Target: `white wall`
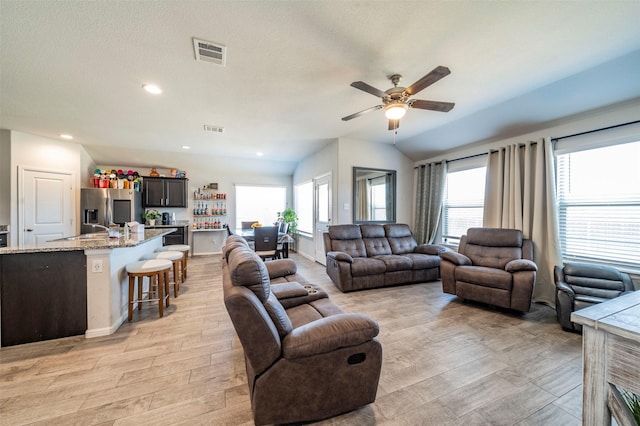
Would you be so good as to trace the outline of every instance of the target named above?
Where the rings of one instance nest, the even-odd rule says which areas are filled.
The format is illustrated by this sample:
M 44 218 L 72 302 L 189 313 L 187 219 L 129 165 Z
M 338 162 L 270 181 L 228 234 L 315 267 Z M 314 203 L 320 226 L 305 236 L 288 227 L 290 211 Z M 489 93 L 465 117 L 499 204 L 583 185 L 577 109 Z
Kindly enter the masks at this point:
M 11 230 L 10 237 L 10 245 L 17 246 L 19 225 L 18 216 L 18 166 L 38 168 L 43 170 L 71 172 L 73 177 L 72 181 L 75 189 L 80 188 L 81 146 L 77 144 L 19 132 L 10 131 L 11 159 L 9 177 L 11 188 L 10 202 L 11 206 L 10 219 Z M 78 229 L 77 220 L 77 214 L 79 203 L 79 190 L 77 190 L 72 211 L 72 219 Z
M 293 175 L 293 183 L 294 185 L 310 181 L 315 178 L 331 172 L 332 178 L 331 199 L 331 214 L 332 222 L 336 223 L 338 203 L 338 193 L 337 189 L 338 173 L 338 139 L 331 143 L 319 151 L 307 157 L 298 163 Z M 311 259 L 314 259 L 315 247 L 313 236 L 299 235 L 296 240 L 296 251 L 301 254 Z
M 471 141 L 466 141 L 467 146 L 459 149 L 449 151 L 443 154 L 422 160 L 415 163 L 417 165 L 435 161 L 450 160 L 483 153 L 511 144 L 537 140 L 546 137 L 555 138 L 622 124 L 640 119 L 640 100 L 636 100 L 607 107 L 553 122 L 546 127 L 536 131 L 519 136 L 501 140 Z
M 398 223 L 404 223 L 413 224 L 412 200 L 413 174 L 413 162 L 392 145 L 372 143 L 353 139 L 338 139 L 313 155 L 309 156 L 299 163 L 294 173 L 293 180 L 294 184 L 302 183 L 329 172 L 332 174 L 332 224 L 348 224 L 353 223 L 352 210 L 352 185 L 353 167 L 362 167 L 388 169 L 397 170 L 397 203 L 396 219 Z M 296 250 L 302 254 L 313 258 L 315 249 L 312 238 L 299 237 Z M 347 204 L 349 209 L 344 209 Z
M 413 227 L 412 199 L 413 195 L 413 162 L 392 145 L 373 143 L 352 139 L 340 139 L 338 146 L 338 156 L 339 160 L 337 190 L 338 215 L 336 224 L 353 223 L 352 211 L 353 207 L 353 185 L 352 181 L 353 167 L 379 168 L 384 169 L 397 170 L 396 222 L 408 224 Z M 344 209 L 345 204 L 349 204 L 349 210 Z
M 11 217 L 11 176 L 10 172 L 11 168 L 11 132 L 8 130 L 0 129 L 0 225 L 9 225 Z

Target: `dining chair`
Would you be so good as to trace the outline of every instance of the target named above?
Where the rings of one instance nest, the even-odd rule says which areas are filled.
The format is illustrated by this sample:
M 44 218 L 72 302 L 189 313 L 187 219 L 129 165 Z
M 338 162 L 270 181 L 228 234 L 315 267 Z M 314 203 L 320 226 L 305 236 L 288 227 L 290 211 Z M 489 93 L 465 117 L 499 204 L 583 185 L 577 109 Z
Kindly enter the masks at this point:
M 279 229 L 279 233 L 282 234 L 286 234 L 288 230 L 289 224 L 288 222 L 278 222 Z
M 279 253 L 277 249 L 278 241 L 278 226 L 268 226 L 264 227 L 254 227 L 254 250 L 264 261 L 268 258 L 275 259 L 279 258 Z
M 288 257 L 288 236 L 286 235 L 288 231 L 289 223 L 285 222 L 279 222 L 278 242 L 277 246 L 278 258 L 283 258 Z

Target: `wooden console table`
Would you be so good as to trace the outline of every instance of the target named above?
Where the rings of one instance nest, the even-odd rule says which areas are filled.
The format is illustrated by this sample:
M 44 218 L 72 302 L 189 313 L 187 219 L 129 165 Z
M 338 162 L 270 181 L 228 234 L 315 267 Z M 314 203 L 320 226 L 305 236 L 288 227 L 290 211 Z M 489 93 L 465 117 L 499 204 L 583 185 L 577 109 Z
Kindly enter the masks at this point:
M 583 325 L 583 394 L 582 425 L 610 426 L 612 414 L 620 425 L 631 425 L 635 424 L 614 385 L 640 396 L 640 290 L 630 294 L 571 313 L 571 321 Z

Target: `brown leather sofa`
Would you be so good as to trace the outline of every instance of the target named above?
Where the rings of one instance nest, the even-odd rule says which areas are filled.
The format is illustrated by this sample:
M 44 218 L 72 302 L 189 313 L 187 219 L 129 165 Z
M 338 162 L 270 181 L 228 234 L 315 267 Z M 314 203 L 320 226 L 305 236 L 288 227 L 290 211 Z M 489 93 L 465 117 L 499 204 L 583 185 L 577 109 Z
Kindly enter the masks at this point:
M 244 351 L 250 399 L 256 425 L 312 422 L 346 412 L 375 401 L 382 360 L 382 348 L 376 337 L 379 331 L 378 324 L 364 314 L 346 313 L 329 299 L 326 293 L 317 287 L 309 284 L 297 273 L 294 261 L 287 259 L 264 262 L 244 243 L 234 236 L 229 236 L 223 248 L 223 285 L 225 305 Z
M 446 293 L 454 294 L 461 298 L 480 302 L 523 312 L 529 312 L 536 275 L 537 267 L 533 260 L 533 246 L 531 241 L 523 238 L 522 232 L 514 229 L 470 228 L 461 239 L 458 252 L 448 251 L 439 253 L 442 260 L 440 268 L 443 290 Z
M 336 286 L 344 292 L 403 284 L 425 282 L 438 280 L 440 260 L 438 253 L 446 249 L 440 245 L 417 244 L 407 224 L 371 224 L 365 225 L 345 224 L 329 226 L 328 232 L 323 233 L 326 258 L 326 271 Z

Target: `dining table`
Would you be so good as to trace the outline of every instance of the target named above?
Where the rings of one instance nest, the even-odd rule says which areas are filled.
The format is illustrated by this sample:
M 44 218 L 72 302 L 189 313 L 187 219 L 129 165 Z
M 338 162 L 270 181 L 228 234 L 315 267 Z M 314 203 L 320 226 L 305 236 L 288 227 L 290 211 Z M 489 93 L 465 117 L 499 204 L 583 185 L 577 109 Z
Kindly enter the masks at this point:
M 289 244 L 295 241 L 288 233 L 278 232 L 278 243 L 282 245 L 282 254 L 283 258 L 288 258 L 289 250 Z M 242 237 L 249 242 L 255 241 L 255 236 L 253 228 L 244 228 L 240 229 L 236 229 L 232 232 Z

